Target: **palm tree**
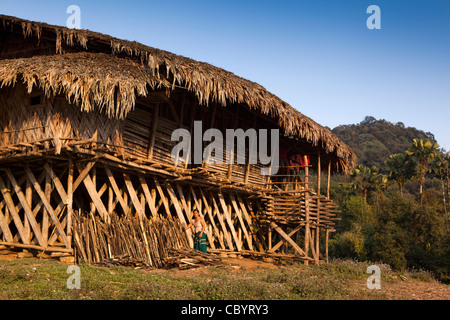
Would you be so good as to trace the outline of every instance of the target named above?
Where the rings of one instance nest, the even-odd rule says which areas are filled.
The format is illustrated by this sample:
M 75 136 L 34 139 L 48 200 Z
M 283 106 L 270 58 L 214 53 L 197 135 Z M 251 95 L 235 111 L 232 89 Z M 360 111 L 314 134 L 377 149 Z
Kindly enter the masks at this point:
M 428 163 L 435 155 L 439 146 L 437 143 L 433 143 L 428 139 L 413 139 L 413 142 L 410 148 L 406 153 L 411 156 L 415 157 L 418 161 L 419 167 L 419 175 L 420 187 L 419 191 L 420 195 L 420 201 L 422 205 L 423 193 L 423 185 L 427 168 Z
M 373 190 L 374 186 L 375 178 L 378 173 L 378 169 L 375 167 L 369 168 L 363 165 L 359 164 L 354 167 L 353 172 L 349 175 L 352 180 L 351 184 L 351 188 L 359 192 L 363 195 L 365 201 L 367 201 L 367 192 Z
M 402 199 L 403 199 L 403 188 L 405 183 L 409 180 L 413 178 L 415 174 L 417 169 L 416 170 L 417 165 L 414 161 L 412 157 L 409 156 L 405 153 L 398 154 L 394 154 L 389 157 L 385 162 L 389 169 L 389 180 L 396 181 L 398 185 Z
M 437 178 L 441 180 L 443 197 L 444 207 L 445 214 L 447 215 L 447 208 L 448 190 L 450 179 L 450 152 L 446 154 L 443 152 L 441 153 L 437 153 L 431 165 L 431 171 Z
M 374 187 L 378 192 L 379 196 L 379 197 L 382 201 L 384 198 L 384 191 L 388 188 L 389 184 L 389 180 L 387 175 L 380 173 L 376 173 L 373 179 Z

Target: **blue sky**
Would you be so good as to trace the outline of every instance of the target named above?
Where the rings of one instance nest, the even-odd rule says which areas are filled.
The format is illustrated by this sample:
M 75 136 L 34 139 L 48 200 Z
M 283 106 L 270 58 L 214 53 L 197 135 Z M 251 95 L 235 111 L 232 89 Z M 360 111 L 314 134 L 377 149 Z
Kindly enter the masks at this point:
M 65 8 L 76 3 L 81 9 L 81 27 L 129 40 L 133 40 L 220 67 L 258 83 L 322 125 L 332 128 L 340 124 L 359 123 L 367 115 L 393 122 L 401 121 L 406 125 L 434 133 L 440 146 L 450 151 L 450 0 L 405 0 L 253 1 L 136 1 L 132 0 L 120 2 L 106 1 L 18 1 L 0 0 L 0 13 L 65 26 L 68 15 Z M 370 30 L 366 27 L 367 7 L 373 4 L 381 8 L 381 30 Z

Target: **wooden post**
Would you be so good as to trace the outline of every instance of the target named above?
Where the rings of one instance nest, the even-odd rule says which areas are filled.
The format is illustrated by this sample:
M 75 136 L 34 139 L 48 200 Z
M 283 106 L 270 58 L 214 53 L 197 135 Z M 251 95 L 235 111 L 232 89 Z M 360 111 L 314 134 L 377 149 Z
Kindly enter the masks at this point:
M 191 135 L 191 138 L 193 135 L 194 125 L 196 108 L 195 104 L 191 104 L 191 116 L 189 120 L 189 131 Z M 191 143 L 189 146 L 187 153 L 186 162 L 184 166 L 187 169 L 190 163 L 195 161 L 190 161 L 191 157 L 193 160 L 193 156 L 191 155 L 193 148 L 194 139 L 191 139 Z
M 234 148 L 231 151 L 230 158 L 230 162 L 228 165 L 228 169 L 227 178 L 230 179 L 231 179 L 234 160 L 235 155 Z M 233 125 L 233 129 L 236 130 L 237 125 L 239 117 L 239 106 L 237 106 L 237 110 L 236 111 Z M 234 145 L 234 141 L 233 142 L 233 147 Z M 234 139 L 234 137 L 232 138 Z
M 247 184 L 248 182 L 249 175 L 251 166 L 250 163 L 250 146 L 256 141 L 249 141 L 249 151 L 246 158 L 246 166 L 245 170 L 244 183 Z M 252 128 L 256 130 L 256 128 L 257 118 L 255 114 L 254 118 Z
M 305 222 L 306 220 L 305 229 L 304 250 L 305 256 L 308 257 L 309 248 L 310 234 L 310 221 L 309 200 L 309 192 L 307 191 L 304 196 L 305 196 Z M 307 159 L 307 155 L 304 155 L 305 171 L 305 176 L 304 181 L 305 189 L 308 189 L 309 171 Z M 303 264 L 308 265 L 308 260 L 305 260 Z
M 48 239 L 49 221 L 49 215 L 48 210 L 44 207 L 43 211 L 42 228 L 42 234 L 45 239 Z M 45 189 L 44 189 L 46 198 L 49 198 L 51 194 L 51 190 L 50 189 L 51 187 L 50 182 L 50 178 L 48 174 L 45 177 Z
M 71 244 L 72 234 L 72 226 L 73 204 L 73 178 L 74 168 L 73 161 L 71 157 L 69 157 L 68 179 L 67 182 L 67 235 L 69 243 Z
M 272 228 L 269 224 L 268 229 L 268 250 L 270 251 L 272 248 Z
M 318 197 L 317 200 L 317 216 L 316 223 L 315 242 L 315 249 L 317 260 L 316 262 L 318 262 L 319 258 L 319 243 L 320 229 L 319 225 L 320 221 L 320 197 Z
M 321 181 L 321 165 L 320 150 L 318 153 L 317 174 L 317 194 L 320 195 Z
M 328 166 L 327 185 L 327 199 L 330 199 L 330 186 L 331 170 L 331 162 L 329 159 Z
M 208 128 L 213 128 L 214 126 L 216 111 L 217 107 L 215 102 L 212 106 L 212 109 L 209 114 L 210 114 L 210 127 Z M 205 169 L 208 165 L 209 159 L 209 154 L 207 159 L 204 160 L 207 160 L 202 162 L 202 165 Z
M 30 208 L 32 208 L 32 191 L 31 187 L 32 187 L 30 182 L 29 179 L 26 179 L 26 190 L 25 194 L 26 200 Z M 25 220 L 24 223 L 25 233 L 29 235 L 29 237 L 26 242 L 30 242 L 31 240 L 31 234 L 30 225 L 28 219 L 23 219 Z
M 154 108 L 153 112 L 152 125 L 150 138 L 148 152 L 147 156 L 149 160 L 152 160 L 153 158 L 153 150 L 155 142 L 157 125 L 158 116 L 159 108 L 159 103 L 157 103 Z

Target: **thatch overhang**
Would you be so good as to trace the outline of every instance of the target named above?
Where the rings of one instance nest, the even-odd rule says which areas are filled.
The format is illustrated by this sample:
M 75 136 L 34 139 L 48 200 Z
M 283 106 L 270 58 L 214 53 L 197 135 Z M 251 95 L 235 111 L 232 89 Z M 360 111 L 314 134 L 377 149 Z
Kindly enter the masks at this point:
M 235 103 L 242 104 L 273 119 L 286 135 L 297 137 L 333 156 L 336 160 L 336 169 L 346 172 L 356 164 L 356 156 L 352 150 L 328 129 L 323 127 L 259 85 L 220 68 L 165 51 L 146 46 L 136 42 L 122 40 L 103 34 L 86 30 L 77 30 L 8 16 L 0 15 L 0 40 L 5 42 L 11 34 L 19 35 L 33 43 L 25 50 L 18 50 L 15 54 L 0 52 L 0 86 L 10 86 L 21 80 L 28 86 L 29 91 L 35 86 L 43 89 L 46 94 L 65 94 L 68 99 L 87 111 L 96 106 L 105 110 L 108 115 L 116 117 L 125 117 L 133 107 L 137 96 L 146 96 L 149 89 L 161 87 L 171 90 L 180 87 L 194 93 L 200 104 L 207 105 L 211 102 L 216 102 L 224 106 Z

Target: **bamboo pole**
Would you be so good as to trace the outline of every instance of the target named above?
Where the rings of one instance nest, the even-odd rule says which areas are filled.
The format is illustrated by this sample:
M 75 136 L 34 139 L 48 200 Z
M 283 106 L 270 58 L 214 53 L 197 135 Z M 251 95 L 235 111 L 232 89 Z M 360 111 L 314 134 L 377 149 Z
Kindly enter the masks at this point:
M 66 225 L 69 243 L 71 246 L 72 236 L 72 226 L 73 204 L 73 180 L 74 166 L 73 161 L 71 157 L 69 157 L 68 173 L 67 186 L 67 227 Z
M 304 194 L 305 200 L 305 222 L 306 220 L 305 229 L 304 249 L 304 253 L 307 258 L 308 256 L 309 249 L 310 235 L 310 219 L 309 212 L 310 214 L 309 207 L 309 194 L 308 192 Z M 304 155 L 305 168 L 305 170 L 304 186 L 307 190 L 308 186 L 309 169 L 306 155 Z M 308 265 L 308 260 L 305 260 L 303 264 Z
M 317 174 L 317 194 L 320 195 L 321 183 L 321 159 L 320 150 L 318 153 Z
M 154 108 L 153 112 L 152 125 L 150 138 L 148 151 L 147 158 L 150 160 L 154 159 L 153 158 L 153 150 L 155 142 L 156 137 L 156 133 L 158 117 L 159 107 L 159 103 L 157 103 Z
M 235 156 L 234 147 L 233 150 L 230 150 L 231 152 L 229 161 L 231 162 L 228 165 L 228 170 L 227 177 L 230 181 L 232 174 L 232 170 Z M 236 130 L 239 117 L 239 105 L 237 105 L 237 109 L 235 113 L 235 116 L 233 125 L 233 129 Z M 233 146 L 234 146 L 234 141 L 232 142 Z
M 326 198 L 329 199 L 330 199 L 330 188 L 331 172 L 331 162 L 329 159 L 328 163 L 328 167 L 327 182 L 327 194 Z

